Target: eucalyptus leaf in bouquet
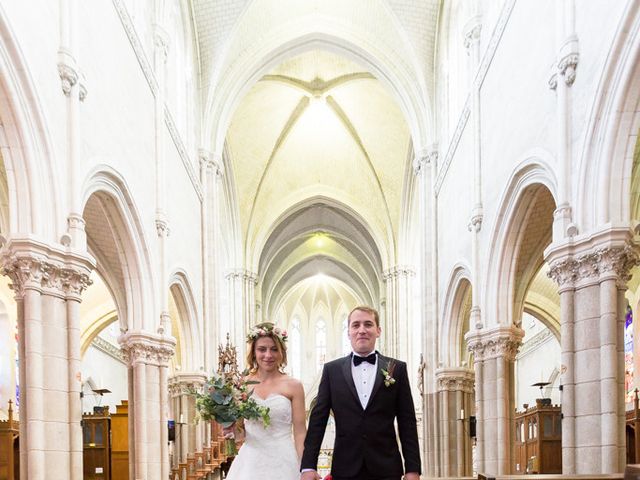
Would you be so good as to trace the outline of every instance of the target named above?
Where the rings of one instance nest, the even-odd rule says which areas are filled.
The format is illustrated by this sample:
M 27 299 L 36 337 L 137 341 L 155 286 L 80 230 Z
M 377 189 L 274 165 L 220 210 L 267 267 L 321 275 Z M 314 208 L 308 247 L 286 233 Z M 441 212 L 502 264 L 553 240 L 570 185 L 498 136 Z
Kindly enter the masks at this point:
M 251 396 L 253 392 L 250 386 L 259 383 L 255 381 L 241 380 L 226 377 L 215 374 L 206 383 L 201 391 L 194 391 L 190 392 L 195 396 L 195 402 L 197 418 L 207 421 L 212 420 L 226 428 L 231 426 L 240 419 L 251 420 L 261 420 L 265 428 L 270 424 L 269 408 L 258 404 Z M 234 440 L 230 438 L 231 442 L 225 448 L 227 455 L 235 455 L 237 451 Z

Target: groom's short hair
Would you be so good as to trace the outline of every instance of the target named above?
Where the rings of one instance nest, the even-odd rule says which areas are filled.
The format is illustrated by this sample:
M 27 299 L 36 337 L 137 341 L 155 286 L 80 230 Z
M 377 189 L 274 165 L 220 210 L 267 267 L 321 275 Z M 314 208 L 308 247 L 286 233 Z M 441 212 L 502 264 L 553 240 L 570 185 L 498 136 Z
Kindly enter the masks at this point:
M 365 306 L 358 306 L 354 308 L 353 308 L 349 314 L 348 317 L 348 327 L 350 324 L 350 318 L 352 314 L 356 311 L 362 311 L 371 314 L 374 318 L 375 323 L 377 327 L 380 327 L 379 314 L 377 310 L 371 307 Z

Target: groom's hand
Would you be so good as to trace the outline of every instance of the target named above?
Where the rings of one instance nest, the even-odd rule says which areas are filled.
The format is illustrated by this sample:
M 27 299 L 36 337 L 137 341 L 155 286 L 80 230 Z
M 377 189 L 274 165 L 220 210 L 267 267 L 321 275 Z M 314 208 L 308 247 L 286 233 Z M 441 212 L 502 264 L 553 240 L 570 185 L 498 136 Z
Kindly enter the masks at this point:
M 313 470 L 309 470 L 304 472 L 301 474 L 300 480 L 321 480 L 321 478 L 317 471 Z
M 420 475 L 417 473 L 412 472 L 410 473 L 405 473 L 404 478 L 404 480 L 420 480 Z

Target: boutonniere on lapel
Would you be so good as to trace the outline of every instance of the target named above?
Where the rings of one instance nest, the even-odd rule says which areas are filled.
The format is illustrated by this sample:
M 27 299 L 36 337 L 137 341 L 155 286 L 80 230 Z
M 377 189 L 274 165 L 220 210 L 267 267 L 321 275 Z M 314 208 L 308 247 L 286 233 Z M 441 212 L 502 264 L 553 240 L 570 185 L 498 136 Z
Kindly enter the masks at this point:
M 389 387 L 395 383 L 396 381 L 393 375 L 395 368 L 396 364 L 394 360 L 390 360 L 387 365 L 386 369 L 382 368 L 381 372 L 384 378 L 384 383 L 385 387 Z

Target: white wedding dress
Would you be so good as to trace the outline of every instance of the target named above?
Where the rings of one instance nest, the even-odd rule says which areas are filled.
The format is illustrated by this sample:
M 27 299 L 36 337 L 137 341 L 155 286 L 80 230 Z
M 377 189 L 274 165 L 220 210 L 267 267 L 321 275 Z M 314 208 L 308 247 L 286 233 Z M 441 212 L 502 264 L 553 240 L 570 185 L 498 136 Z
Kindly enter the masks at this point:
M 299 462 L 292 437 L 292 414 L 291 401 L 286 397 L 280 394 L 271 394 L 266 399 L 262 399 L 256 395 L 252 396 L 258 404 L 269 407 L 270 425 L 265 428 L 261 420 L 253 420 L 245 421 L 246 434 L 244 443 L 233 461 L 227 476 L 227 480 L 296 480 L 300 479 Z

